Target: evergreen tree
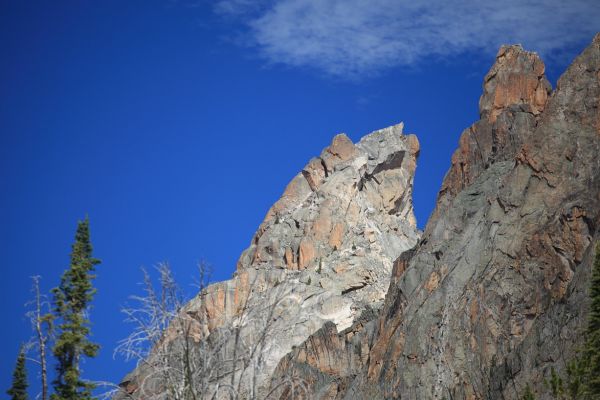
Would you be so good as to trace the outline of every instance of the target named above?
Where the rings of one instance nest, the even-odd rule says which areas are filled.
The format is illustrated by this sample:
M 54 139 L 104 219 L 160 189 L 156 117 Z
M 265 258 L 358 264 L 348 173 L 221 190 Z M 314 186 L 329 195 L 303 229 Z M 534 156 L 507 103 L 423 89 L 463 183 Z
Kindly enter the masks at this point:
M 567 374 L 566 378 L 566 392 L 569 399 L 577 400 L 578 399 L 585 399 L 585 384 L 587 380 L 587 376 L 586 375 L 588 367 L 586 357 L 577 356 L 565 366 Z
M 28 384 L 27 381 L 27 376 L 25 362 L 25 354 L 23 348 L 21 348 L 16 362 L 15 368 L 13 372 L 13 379 L 11 387 L 7 392 L 11 399 L 12 400 L 28 400 L 27 391 Z
M 589 293 L 591 300 L 591 306 L 586 334 L 586 340 L 584 352 L 584 356 L 587 362 L 588 372 L 587 370 L 586 394 L 593 399 L 600 399 L 600 244 L 596 249 L 596 253 L 593 268 Z
M 550 380 L 545 380 L 545 385 L 549 388 L 554 399 L 563 399 L 564 389 L 563 380 L 553 367 L 551 369 L 551 375 Z
M 522 400 L 535 400 L 535 397 L 530 386 L 527 384 L 525 391 L 522 397 Z
M 86 216 L 84 221 L 79 221 L 70 258 L 70 268 L 63 273 L 59 287 L 53 289 L 55 315 L 60 322 L 58 326 L 59 334 L 52 350 L 57 362 L 57 377 L 53 383 L 55 392 L 51 397 L 52 400 L 87 400 L 92 399 L 91 391 L 95 386 L 90 383 L 82 380 L 79 364 L 82 356 L 95 357 L 100 347 L 88 339 L 90 332 L 90 322 L 87 317 L 87 311 L 96 291 L 92 285 L 93 274 L 95 267 L 101 261 L 92 257 L 92 246 L 90 241 L 89 220 Z

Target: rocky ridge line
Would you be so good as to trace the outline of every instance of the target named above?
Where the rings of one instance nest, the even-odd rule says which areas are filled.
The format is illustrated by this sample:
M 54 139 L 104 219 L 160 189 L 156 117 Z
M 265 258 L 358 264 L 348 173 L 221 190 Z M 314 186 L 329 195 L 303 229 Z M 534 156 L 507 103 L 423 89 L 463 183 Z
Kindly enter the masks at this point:
M 412 206 L 412 184 L 420 145 L 414 135 L 402 135 L 403 123 L 368 134 L 355 144 L 344 134 L 337 135 L 319 157 L 312 159 L 288 185 L 280 199 L 272 206 L 256 233 L 249 248 L 241 254 L 234 277 L 230 280 L 210 285 L 185 307 L 185 315 L 192 317 L 194 342 L 216 347 L 218 342 L 218 358 L 212 363 L 211 370 L 217 376 L 212 385 L 230 381 L 232 368 L 239 386 L 241 398 L 264 397 L 269 386 L 271 374 L 282 357 L 326 324 L 333 324 L 338 330 L 350 327 L 367 305 L 376 309 L 382 305 L 394 261 L 401 253 L 415 245 L 419 237 Z M 142 366 L 124 378 L 125 398 L 164 398 L 161 381 L 146 379 L 153 373 L 150 368 Z M 167 340 L 178 340 L 179 332 L 167 332 Z M 229 360 L 233 357 L 240 360 L 233 368 Z M 147 381 L 152 390 L 142 387 Z
M 418 245 L 397 259 L 383 309 L 377 316 L 363 320 L 342 331 L 328 324 L 280 361 L 272 382 L 276 383 L 283 375 L 295 374 L 311 388 L 304 398 L 318 399 L 389 398 L 416 399 L 520 399 L 526 384 L 533 386 L 537 398 L 551 398 L 543 383 L 551 368 L 563 371 L 579 342 L 587 308 L 586 288 L 600 217 L 600 33 L 562 76 L 554 93 L 544 75 L 544 66 L 538 56 L 517 46 L 502 47 L 490 72 L 486 75 L 480 105 L 481 119 L 463 133 L 438 197 L 436 208 Z M 283 388 L 278 398 L 290 398 L 290 391 Z

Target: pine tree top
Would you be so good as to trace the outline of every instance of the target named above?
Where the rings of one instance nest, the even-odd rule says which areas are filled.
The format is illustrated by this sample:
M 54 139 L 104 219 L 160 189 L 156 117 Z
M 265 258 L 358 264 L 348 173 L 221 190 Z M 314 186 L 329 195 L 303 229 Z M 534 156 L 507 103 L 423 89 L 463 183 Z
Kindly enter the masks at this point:
M 10 396 L 11 400 L 28 400 L 27 390 L 28 386 L 27 379 L 27 374 L 25 362 L 25 355 L 24 350 L 21 346 L 21 348 L 18 355 L 13 373 L 13 378 L 11 388 L 6 392 Z
M 79 220 L 70 257 L 70 266 L 62 275 L 60 285 L 52 290 L 54 297 L 55 307 L 54 312 L 59 322 L 58 329 L 59 333 L 52 351 L 57 360 L 57 376 L 53 383 L 55 392 L 50 399 L 63 400 L 84 400 L 92 398 L 91 390 L 95 386 L 81 378 L 79 365 L 81 357 L 95 357 L 99 348 L 98 344 L 91 342 L 88 337 L 90 333 L 90 322 L 87 317 L 87 311 L 96 291 L 92 284 L 94 268 L 100 261 L 92 256 L 93 249 L 90 238 L 89 221 L 87 216 L 83 221 Z

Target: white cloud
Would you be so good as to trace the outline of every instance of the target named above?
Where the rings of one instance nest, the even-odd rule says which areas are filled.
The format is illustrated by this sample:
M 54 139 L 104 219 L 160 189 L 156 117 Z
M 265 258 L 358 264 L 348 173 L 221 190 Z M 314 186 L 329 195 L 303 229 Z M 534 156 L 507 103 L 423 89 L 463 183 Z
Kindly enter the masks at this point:
M 546 55 L 555 54 L 582 40 L 591 40 L 593 34 L 600 29 L 600 0 L 430 0 L 426 2 L 417 0 L 277 0 L 268 2 L 261 0 L 219 0 L 214 9 L 222 15 L 238 18 L 245 24 L 253 44 L 267 61 L 289 65 L 313 67 L 333 75 L 352 77 L 378 72 L 390 67 L 416 65 L 428 56 L 445 57 L 475 50 L 495 51 L 501 43 L 521 43 L 527 48 Z

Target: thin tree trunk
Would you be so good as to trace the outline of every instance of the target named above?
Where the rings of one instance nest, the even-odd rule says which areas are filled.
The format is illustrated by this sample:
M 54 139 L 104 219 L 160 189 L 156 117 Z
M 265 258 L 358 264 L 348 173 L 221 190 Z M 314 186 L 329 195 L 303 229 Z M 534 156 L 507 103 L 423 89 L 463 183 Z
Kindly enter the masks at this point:
M 34 277 L 34 285 L 36 306 L 35 317 L 35 327 L 38 341 L 40 356 L 42 391 L 42 400 L 47 400 L 48 396 L 47 377 L 46 347 L 47 338 L 44 334 L 42 326 L 41 305 L 39 285 L 39 277 Z

